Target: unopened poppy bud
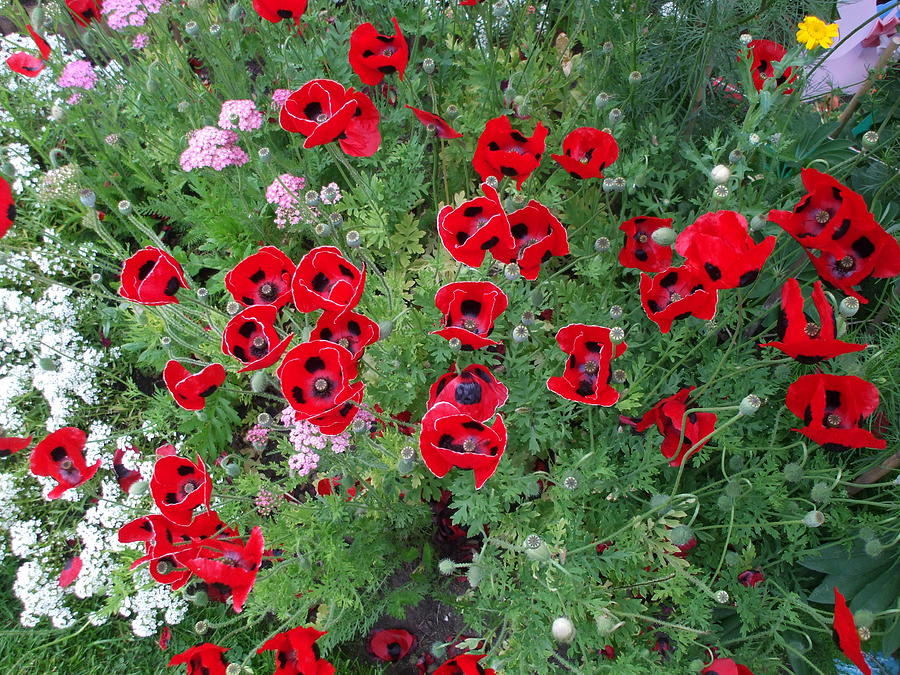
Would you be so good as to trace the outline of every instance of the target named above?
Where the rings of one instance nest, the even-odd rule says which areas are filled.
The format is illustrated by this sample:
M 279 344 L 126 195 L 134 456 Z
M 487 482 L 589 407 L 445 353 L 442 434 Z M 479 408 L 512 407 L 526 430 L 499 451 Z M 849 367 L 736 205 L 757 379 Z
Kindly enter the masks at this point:
M 755 394 L 749 394 L 739 403 L 739 413 L 744 416 L 753 414 L 758 411 L 762 404 L 762 400 Z
M 667 513 L 671 510 L 670 501 L 671 501 L 669 495 L 659 494 L 653 494 L 650 499 L 649 504 L 652 509 L 658 511 L 659 515 L 663 515 Z
M 595 617 L 595 623 L 599 634 L 604 636 L 610 634 L 623 625 L 623 622 L 618 622 L 611 615 L 605 612 Z
M 743 469 L 745 465 L 744 457 L 739 454 L 734 454 L 729 457 L 728 465 L 731 470 L 735 471 L 739 471 Z
M 3 161 L 0 165 L 0 173 L 1 173 L 12 178 L 16 176 L 16 170 L 14 166 L 8 161 Z
M 424 72 L 429 75 L 434 73 L 435 69 L 435 61 L 431 58 L 425 58 L 422 63 L 422 67 Z
M 723 590 L 719 590 L 714 593 L 714 598 L 716 602 L 720 604 L 725 604 L 729 602 L 730 597 L 727 591 Z
M 820 510 L 813 510 L 804 515 L 802 522 L 809 527 L 816 528 L 822 525 L 825 521 L 825 516 Z
M 88 189 L 82 189 L 79 194 L 79 199 L 83 206 L 89 208 L 93 208 L 96 202 L 96 195 L 92 190 Z
M 655 230 L 651 233 L 651 239 L 657 244 L 661 246 L 670 246 L 676 241 L 676 233 L 673 228 L 663 227 Z
M 785 465 L 783 469 L 783 475 L 785 480 L 789 482 L 798 482 L 804 475 L 803 469 L 799 464 L 791 462 Z
M 441 559 L 438 564 L 438 569 L 441 574 L 445 576 L 449 576 L 453 575 L 456 571 L 458 566 L 457 563 L 450 559 Z
M 713 190 L 713 197 L 718 200 L 722 201 L 728 198 L 730 194 L 730 191 L 728 187 L 724 185 L 717 185 Z
M 619 326 L 616 326 L 611 329 L 609 334 L 612 342 L 617 344 L 623 342 L 625 338 L 625 332 L 623 328 Z
M 270 424 L 272 420 L 271 416 L 267 413 L 263 412 L 257 416 L 257 424 L 261 426 L 266 426 Z
M 388 338 L 391 334 L 393 330 L 394 325 L 393 321 L 387 320 L 378 323 L 380 334 L 379 340 L 384 340 Z
M 512 337 L 513 341 L 517 343 L 521 343 L 527 341 L 529 337 L 529 330 L 524 324 L 519 324 L 513 329 L 512 333 Z
M 123 215 L 129 215 L 132 211 L 132 207 L 131 203 L 127 200 L 121 200 L 117 206 L 119 212 Z
M 222 29 L 220 25 L 218 24 L 211 24 L 209 28 L 209 32 L 212 36 L 216 37 L 217 36 L 221 33 Z
M 102 275 L 98 273 L 95 273 L 91 274 L 90 279 L 91 283 L 98 284 L 102 282 Z
M 449 348 L 454 351 L 459 351 L 462 346 L 462 341 L 458 338 L 454 337 L 449 340 L 448 343 Z
M 862 137 L 862 143 L 863 147 L 869 149 L 873 147 L 877 144 L 879 140 L 879 136 L 877 132 L 871 130 L 864 133 Z
M 758 231 L 762 229 L 765 225 L 767 221 L 766 217 L 760 214 L 756 214 L 758 215 L 754 215 L 750 222 L 749 227 L 750 231 Z
M 50 371 L 50 372 L 58 370 L 58 364 L 51 358 L 47 357 L 43 357 L 38 360 L 38 364 L 41 369 L 45 371 Z
M 733 498 L 725 494 L 719 496 L 717 500 L 717 506 L 721 511 L 725 512 L 729 511 L 733 508 L 734 504 Z
M 628 78 L 629 84 L 634 85 L 638 84 L 642 79 L 642 74 L 638 71 L 635 70 L 630 73 Z
M 229 9 L 228 13 L 228 17 L 229 21 L 234 22 L 240 22 L 244 18 L 245 14 L 244 10 L 239 4 L 233 4 Z
M 739 481 L 730 481 L 725 487 L 724 491 L 726 495 L 734 499 L 740 497 L 743 492 L 743 484 Z
M 839 303 L 839 312 L 841 316 L 849 318 L 855 316 L 859 309 L 860 305 L 859 300 L 854 297 L 846 297 Z
M 263 393 L 268 389 L 271 383 L 271 379 L 265 370 L 256 370 L 250 380 L 251 390 L 255 393 Z
M 186 32 L 189 36 L 194 37 L 199 34 L 199 25 L 194 21 L 188 21 L 184 27 Z
M 129 496 L 138 496 L 142 495 L 146 493 L 149 487 L 148 481 L 144 480 L 140 480 L 133 483 L 128 491 Z
M 43 28 L 45 21 L 45 16 L 44 11 L 40 3 L 38 3 L 31 12 L 30 19 L 31 23 L 39 32 Z
M 559 642 L 566 643 L 571 642 L 575 634 L 575 629 L 571 620 L 565 617 L 561 617 L 554 620 L 551 627 L 551 632 L 554 639 Z
M 515 281 L 521 276 L 521 272 L 518 264 L 514 263 L 508 263 L 504 268 L 504 276 L 507 280 L 511 281 Z
M 816 482 L 811 489 L 811 499 L 816 503 L 825 503 L 830 500 L 832 493 L 831 487 L 826 482 Z
M 596 108 L 600 109 L 604 107 L 609 103 L 610 97 L 608 93 L 601 91 L 596 97 L 594 103 Z
M 758 133 L 751 133 L 748 137 L 749 143 L 754 146 L 757 146 L 761 143 L 761 139 Z
M 867 541 L 878 538 L 873 528 L 866 526 L 862 526 L 859 531 L 859 536 L 863 541 Z
M 226 312 L 230 315 L 234 315 L 238 313 L 241 309 L 241 305 L 234 301 L 229 301 L 226 306 Z
M 539 535 L 535 534 L 531 534 L 525 539 L 523 548 L 528 559 L 534 561 L 546 561 L 550 559 L 551 555 L 549 548 Z
M 481 565 L 473 564 L 469 567 L 466 577 L 470 587 L 474 589 L 480 585 L 484 575 L 484 570 Z
M 225 471 L 228 476 L 233 478 L 238 476 L 241 472 L 240 464 L 236 461 L 232 460 L 224 460 L 221 465 Z
M 719 184 L 727 183 L 731 177 L 731 170 L 723 164 L 718 164 L 710 172 L 710 177 L 713 182 Z
M 694 537 L 692 530 L 688 526 L 680 525 L 673 528 L 668 534 L 668 538 L 675 546 L 686 546 Z
M 457 118 L 459 114 L 459 110 L 457 106 L 452 104 L 447 106 L 445 113 L 446 117 L 451 121 Z
M 616 107 L 610 110 L 608 114 L 608 120 L 610 125 L 614 126 L 622 120 L 623 114 L 621 109 Z
M 875 558 L 880 556 L 884 547 L 878 539 L 873 539 L 866 542 L 864 548 L 865 553 L 870 557 Z

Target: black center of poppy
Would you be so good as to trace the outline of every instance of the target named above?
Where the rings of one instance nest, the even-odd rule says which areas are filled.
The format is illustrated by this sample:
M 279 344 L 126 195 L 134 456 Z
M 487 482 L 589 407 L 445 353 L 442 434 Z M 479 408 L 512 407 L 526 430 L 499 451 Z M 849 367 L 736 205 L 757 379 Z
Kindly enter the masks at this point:
M 638 242 L 642 244 L 647 243 L 648 239 L 648 236 L 644 233 L 640 233 L 636 238 Z
M 304 107 L 304 114 L 309 120 L 314 120 L 324 111 L 320 103 L 316 101 L 312 101 Z
M 838 261 L 837 262 L 837 267 L 842 270 L 851 270 L 854 266 L 854 261 L 853 257 L 848 255 L 849 256 L 845 256 Z
M 282 18 L 291 18 L 292 14 L 293 13 L 289 10 L 285 9 L 281 9 L 277 10 L 276 14 Z
M 313 385 L 314 394 L 317 396 L 324 397 L 328 395 L 332 388 L 332 383 L 327 378 L 321 377 L 314 380 Z
M 263 284 L 259 287 L 259 294 L 263 299 L 268 300 L 274 300 L 277 296 L 277 291 L 272 283 L 267 282 Z
M 817 223 L 822 224 L 828 223 L 831 218 L 831 214 L 827 211 L 823 209 L 820 209 L 815 212 L 814 217 Z
M 458 384 L 454 393 L 454 397 L 457 403 L 461 405 L 474 405 L 480 403 L 482 396 L 482 389 L 479 383 L 472 381 L 463 381 Z

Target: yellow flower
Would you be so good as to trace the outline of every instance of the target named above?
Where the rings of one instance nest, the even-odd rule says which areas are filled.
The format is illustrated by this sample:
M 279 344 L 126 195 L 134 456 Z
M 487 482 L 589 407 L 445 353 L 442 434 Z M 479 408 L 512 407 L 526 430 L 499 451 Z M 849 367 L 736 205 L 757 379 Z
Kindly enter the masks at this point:
M 824 48 L 829 48 L 838 36 L 838 27 L 836 23 L 827 24 L 820 19 L 814 16 L 807 16 L 802 22 L 797 25 L 799 29 L 796 35 L 797 41 L 805 46 L 808 51 L 820 46 Z

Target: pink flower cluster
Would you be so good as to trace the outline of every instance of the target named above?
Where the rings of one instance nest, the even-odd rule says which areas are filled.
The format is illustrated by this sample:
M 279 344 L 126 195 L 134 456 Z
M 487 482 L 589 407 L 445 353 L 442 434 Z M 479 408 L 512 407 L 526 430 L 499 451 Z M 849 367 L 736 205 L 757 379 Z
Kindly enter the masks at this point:
M 245 441 L 258 448 L 264 447 L 267 443 L 269 431 L 266 427 L 256 424 L 245 435 Z
M 92 89 L 97 85 L 98 77 L 91 63 L 85 60 L 77 60 L 66 64 L 57 82 L 58 86 L 63 87 L 76 87 L 88 90 Z
M 339 186 L 335 182 L 331 182 L 326 186 L 322 187 L 319 196 L 322 203 L 326 205 L 333 205 L 342 200 L 342 194 Z
M 236 145 L 238 138 L 236 132 L 208 126 L 191 132 L 188 137 L 188 148 L 180 155 L 180 166 L 185 171 L 190 171 L 197 168 L 210 167 L 218 171 L 229 166 L 241 166 L 249 161 L 249 155 Z
M 302 221 L 308 223 L 313 221 L 317 213 L 301 202 L 303 197 L 302 192 L 306 185 L 306 178 L 289 174 L 282 174 L 269 185 L 266 190 L 266 198 L 267 202 L 276 206 L 275 224 L 280 228 L 284 228 L 287 224 L 296 225 Z
M 315 426 L 306 421 L 295 421 L 293 408 L 288 407 L 282 412 L 281 421 L 283 426 L 290 428 L 289 438 L 294 448 L 295 454 L 288 459 L 288 467 L 302 477 L 308 475 L 317 469 L 320 458 L 318 452 L 326 449 L 330 442 L 330 448 L 333 453 L 343 453 L 349 448 L 351 441 L 351 434 L 347 432 L 333 436 L 322 435 Z M 368 423 L 375 419 L 368 411 L 361 409 L 356 418 Z
M 277 506 L 274 494 L 270 491 L 263 488 L 260 488 L 255 499 L 255 505 L 260 516 L 267 517 L 273 513 Z
M 158 13 L 167 0 L 104 0 L 102 6 L 103 15 L 107 20 L 108 25 L 114 30 L 120 31 L 130 26 L 136 27 L 143 26 L 149 15 Z
M 289 89 L 276 89 L 272 95 L 272 107 L 277 110 L 281 109 L 293 91 Z
M 132 48 L 138 50 L 142 49 L 149 44 L 149 36 L 144 33 L 138 33 L 134 38 L 132 42 Z
M 261 127 L 263 122 L 263 116 L 261 112 L 257 110 L 253 101 L 248 99 L 241 100 L 231 100 L 223 102 L 218 122 L 219 127 L 226 129 L 232 129 L 237 128 L 243 131 L 250 131 L 255 130 Z

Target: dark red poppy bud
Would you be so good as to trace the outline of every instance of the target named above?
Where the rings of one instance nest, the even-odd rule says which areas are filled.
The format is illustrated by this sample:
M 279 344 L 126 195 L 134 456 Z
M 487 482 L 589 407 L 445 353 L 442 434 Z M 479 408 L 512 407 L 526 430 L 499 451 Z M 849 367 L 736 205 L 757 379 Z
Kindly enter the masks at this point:
M 296 673 L 309 673 L 313 675 L 333 675 L 335 671 L 334 666 L 325 660 L 318 658 L 318 649 L 315 642 L 327 632 L 317 630 L 312 627 L 298 627 L 278 634 L 268 640 L 257 650 L 257 654 L 267 651 L 275 651 L 276 670 L 274 675 L 290 675 Z
M 238 372 L 254 371 L 273 365 L 285 351 L 293 337 L 293 332 L 280 341 L 274 325 L 278 309 L 273 305 L 254 305 L 243 310 L 230 319 L 223 332 L 222 343 L 222 352 L 240 360 L 245 365 Z
M 176 292 L 182 288 L 188 288 L 181 265 L 168 253 L 155 247 L 147 246 L 124 261 L 120 279 L 119 295 L 133 302 L 148 305 L 160 305 L 177 303 Z
M 455 363 L 448 372 L 442 376 L 431 386 L 427 409 L 439 402 L 447 402 L 455 406 L 460 412 L 468 415 L 480 422 L 490 419 L 507 400 L 508 391 L 505 385 L 498 381 L 487 367 L 477 364 L 468 365 L 462 372 L 457 374 Z
M 409 55 L 407 42 L 402 33 L 396 18 L 391 18 L 396 33 L 391 36 L 380 34 L 371 23 L 360 24 L 350 35 L 350 46 L 348 54 L 349 62 L 353 70 L 364 84 L 372 86 L 379 85 L 387 74 L 397 73 L 402 82 Z
M 358 303 L 365 287 L 366 273 L 365 266 L 361 271 L 345 258 L 338 248 L 331 246 L 320 246 L 309 251 L 299 262 L 291 282 L 294 303 L 299 311 L 308 312 L 320 309 L 337 313 L 354 308 Z
M 507 216 L 511 233 L 515 242 L 514 247 L 506 248 L 500 243 L 492 250 L 492 254 L 498 261 L 506 263 L 516 262 L 521 276 L 531 281 L 537 280 L 541 265 L 552 257 L 568 255 L 569 249 L 566 229 L 559 220 L 546 206 L 535 200 L 530 200 L 526 206 L 513 212 Z
M 619 392 L 610 386 L 610 361 L 623 354 L 627 348 L 626 343 L 613 344 L 610 335 L 610 328 L 580 324 L 571 324 L 557 331 L 556 340 L 561 350 L 569 355 L 563 375 L 549 378 L 546 383 L 549 390 L 568 400 L 593 405 L 608 407 L 618 402 Z
M 452 128 L 449 123 L 440 117 L 433 113 L 415 108 L 407 104 L 405 107 L 411 110 L 417 119 L 430 131 L 439 138 L 446 139 L 453 139 L 462 137 L 464 135 Z
M 253 7 L 257 14 L 264 19 L 273 23 L 277 23 L 285 19 L 289 19 L 299 26 L 300 21 L 307 8 L 307 0 L 253 0 Z
M 479 655 L 466 653 L 447 660 L 434 671 L 433 675 L 496 675 L 496 671 L 491 668 L 485 668 L 478 663 L 485 655 L 483 654 Z
M 291 300 L 291 279 L 295 270 L 295 265 L 281 250 L 273 246 L 261 247 L 258 252 L 247 257 L 225 275 L 225 285 L 235 301 L 245 306 L 269 304 L 281 307 Z
M 568 133 L 564 139 L 562 146 L 563 154 L 550 156 L 558 163 L 571 175 L 578 179 L 597 178 L 603 178 L 602 171 L 617 160 L 619 152 L 618 146 L 612 135 L 604 131 L 591 127 L 579 127 Z
M 653 238 L 653 232 L 663 228 L 671 228 L 672 219 L 668 219 L 645 216 L 640 216 L 628 220 L 622 223 L 619 228 L 625 235 L 623 245 L 618 257 L 620 263 L 625 267 L 638 269 L 649 274 L 660 272 L 670 267 L 672 259 L 672 246 L 663 246 L 655 242 Z
M 539 165 L 545 148 L 545 140 L 549 131 L 539 121 L 531 138 L 512 128 L 508 117 L 504 115 L 488 121 L 478 141 L 472 165 L 484 181 L 490 176 L 500 179 L 505 175 L 516 179 L 517 189 L 521 189 L 522 184 Z
M 310 340 L 325 340 L 339 345 L 349 350 L 353 358 L 357 359 L 361 357 L 365 348 L 378 341 L 380 334 L 379 324 L 364 315 L 350 311 L 339 313 L 325 311 L 319 318 L 310 335 Z
M 30 470 L 34 475 L 53 477 L 57 482 L 57 486 L 52 489 L 46 497 L 51 500 L 57 499 L 67 490 L 80 486 L 92 478 L 101 465 L 101 459 L 91 466 L 86 465 L 84 454 L 86 439 L 85 432 L 74 427 L 64 427 L 50 434 L 34 447 L 30 457 Z
M 416 644 L 416 638 L 409 632 L 403 629 L 383 629 L 374 631 L 367 642 L 367 651 L 380 660 L 392 663 L 396 663 L 405 657 Z
M 740 584 L 746 587 L 754 587 L 764 581 L 765 577 L 761 571 L 755 570 L 747 570 L 738 574 L 738 580 Z
M 163 372 L 163 378 L 166 386 L 178 405 L 187 410 L 201 410 L 205 407 L 206 398 L 216 391 L 224 382 L 227 373 L 223 366 L 217 363 L 208 365 L 196 374 L 191 374 L 185 367 L 175 360 L 169 360 L 166 365 Z
M 432 332 L 446 339 L 458 338 L 467 349 L 477 349 L 490 345 L 497 345 L 501 343 L 487 337 L 492 332 L 495 321 L 508 305 L 507 295 L 495 285 L 489 282 L 457 282 L 444 285 L 435 295 L 435 304 L 442 314 L 442 329 Z
M 669 333 L 672 322 L 692 315 L 705 321 L 714 317 L 718 298 L 716 289 L 707 289 L 704 285 L 704 280 L 696 269 L 690 265 L 680 267 L 670 268 L 656 275 L 652 279 L 646 274 L 641 274 L 640 287 L 641 301 L 648 318 L 658 325 L 662 333 Z
M 0 457 L 6 457 L 21 451 L 29 446 L 33 437 L 29 436 L 27 437 L 0 437 Z
M 15 220 L 17 212 L 10 185 L 4 178 L 0 177 L 0 238 L 3 238 L 9 230 Z
M 225 675 L 227 664 L 223 656 L 230 648 L 221 647 L 211 643 L 205 643 L 193 647 L 175 656 L 169 661 L 168 666 L 185 665 L 187 670 L 187 675 Z
M 481 187 L 484 195 L 465 202 L 457 207 L 446 205 L 440 211 L 437 218 L 438 233 L 445 248 L 454 259 L 468 266 L 477 268 L 482 264 L 487 251 L 497 248 L 504 250 L 515 249 L 516 243 L 511 233 L 508 218 L 501 204 L 496 189 L 485 182 Z
M 774 77 L 775 71 L 773 63 L 780 62 L 787 54 L 787 49 L 778 43 L 762 39 L 751 41 L 748 45 L 752 53 L 752 61 L 750 71 L 754 86 L 757 91 L 762 91 L 766 79 Z M 796 80 L 796 74 L 792 74 L 792 67 L 786 67 L 782 75 L 775 80 L 779 86 L 786 82 Z M 789 95 L 794 89 L 787 89 L 782 92 Z
M 195 507 L 204 507 L 208 512 L 212 487 L 211 479 L 202 460 L 198 454 L 196 463 L 184 458 L 173 455 L 157 458 L 150 482 L 150 491 L 155 503 L 164 517 L 176 524 L 184 526 L 190 525 Z

